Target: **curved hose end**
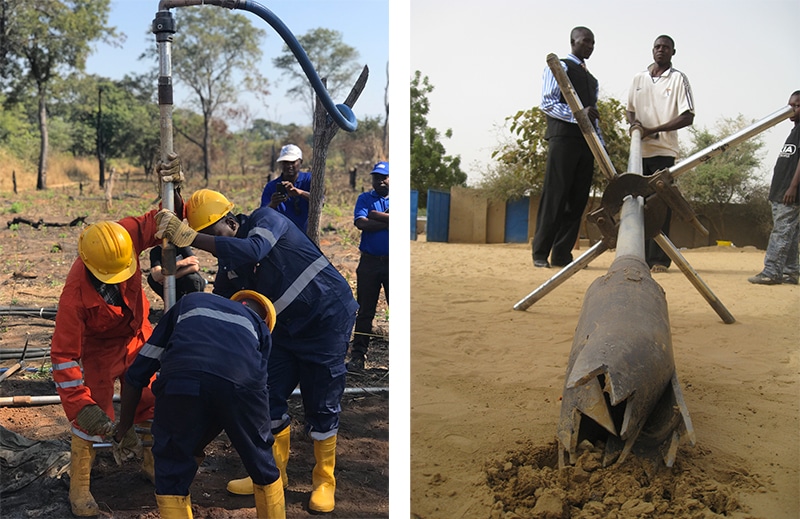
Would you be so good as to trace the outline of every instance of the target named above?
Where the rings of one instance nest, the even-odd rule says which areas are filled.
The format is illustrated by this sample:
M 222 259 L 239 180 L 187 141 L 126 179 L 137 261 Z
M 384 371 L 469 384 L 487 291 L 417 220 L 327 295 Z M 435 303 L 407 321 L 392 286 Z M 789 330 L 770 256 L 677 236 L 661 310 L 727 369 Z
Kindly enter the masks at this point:
M 339 127 L 349 132 L 352 132 L 356 130 L 358 125 L 355 114 L 349 106 L 345 104 L 337 104 L 336 107 L 338 109 L 340 117 L 335 117 L 333 118 Z

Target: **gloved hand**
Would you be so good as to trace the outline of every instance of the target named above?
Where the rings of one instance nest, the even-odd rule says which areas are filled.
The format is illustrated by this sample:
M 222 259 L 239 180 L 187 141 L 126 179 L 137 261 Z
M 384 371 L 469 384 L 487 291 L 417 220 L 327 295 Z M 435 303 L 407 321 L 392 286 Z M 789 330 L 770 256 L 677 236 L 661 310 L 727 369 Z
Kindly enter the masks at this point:
M 110 435 L 114 429 L 114 424 L 105 412 L 96 404 L 92 404 L 84 407 L 79 411 L 76 417 L 76 422 L 78 426 L 89 434 L 102 436 L 104 437 Z
M 166 209 L 163 209 L 156 214 L 156 219 L 158 227 L 155 237 L 158 239 L 166 239 L 178 247 L 190 246 L 193 242 L 197 234 L 185 221 L 181 221 L 173 212 Z
M 135 433 L 135 429 L 131 426 L 119 442 L 116 439 L 116 434 L 112 441 L 112 453 L 117 464 L 121 466 L 124 462 L 143 457 L 143 447 L 139 436 Z
M 159 164 L 158 169 L 159 175 L 162 182 L 172 182 L 176 188 L 184 181 L 184 175 L 182 171 L 180 159 L 177 153 L 171 152 L 167 158 L 168 162 L 163 162 Z

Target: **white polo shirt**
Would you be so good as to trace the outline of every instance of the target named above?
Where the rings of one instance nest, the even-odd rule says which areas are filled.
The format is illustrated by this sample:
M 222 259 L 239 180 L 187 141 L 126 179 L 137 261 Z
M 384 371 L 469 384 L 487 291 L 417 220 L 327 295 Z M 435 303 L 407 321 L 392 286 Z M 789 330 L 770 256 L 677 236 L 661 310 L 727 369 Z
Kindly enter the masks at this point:
M 636 118 L 646 127 L 654 127 L 665 123 L 687 111 L 694 113 L 694 103 L 690 85 L 686 75 L 674 68 L 670 68 L 661 75 L 656 77 L 651 77 L 650 70 L 656 64 L 651 64 L 648 69 L 637 74 L 634 78 L 628 96 L 627 111 L 635 112 Z M 678 157 L 678 131 L 668 131 L 649 136 L 642 141 L 642 157 L 665 156 Z

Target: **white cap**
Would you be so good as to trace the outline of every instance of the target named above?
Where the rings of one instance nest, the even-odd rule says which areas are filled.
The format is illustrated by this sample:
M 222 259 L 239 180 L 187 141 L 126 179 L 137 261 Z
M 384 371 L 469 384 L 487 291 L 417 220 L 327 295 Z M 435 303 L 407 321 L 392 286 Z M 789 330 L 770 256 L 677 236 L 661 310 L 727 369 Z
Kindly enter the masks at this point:
M 297 146 L 293 144 L 287 144 L 281 148 L 279 156 L 276 162 L 288 161 L 293 162 L 299 159 L 302 160 L 302 150 Z

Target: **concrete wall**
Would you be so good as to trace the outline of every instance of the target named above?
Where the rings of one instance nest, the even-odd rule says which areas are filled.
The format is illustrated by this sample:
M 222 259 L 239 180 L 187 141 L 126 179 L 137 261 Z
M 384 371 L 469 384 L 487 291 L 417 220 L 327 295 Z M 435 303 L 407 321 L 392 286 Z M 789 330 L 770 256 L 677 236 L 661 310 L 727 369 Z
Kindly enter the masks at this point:
M 505 239 L 506 204 L 487 200 L 476 190 L 455 186 L 451 191 L 451 197 L 449 241 L 459 243 L 503 243 Z M 765 250 L 768 240 L 770 226 L 757 225 L 741 206 L 733 204 L 726 212 L 725 221 L 726 237 L 717 236 L 707 214 L 713 214 L 702 207 L 695 208 L 699 221 L 710 231 L 710 236 L 706 237 L 701 234 L 690 224 L 673 215 L 669 237 L 678 248 L 694 248 L 715 245 L 717 240 L 727 240 L 739 247 L 750 245 Z M 530 241 L 535 231 L 539 197 L 530 197 L 528 236 Z M 599 229 L 583 221 L 580 238 L 595 244 L 601 237 Z M 600 199 L 591 199 L 587 207 L 587 212 L 597 209 L 600 203 Z

